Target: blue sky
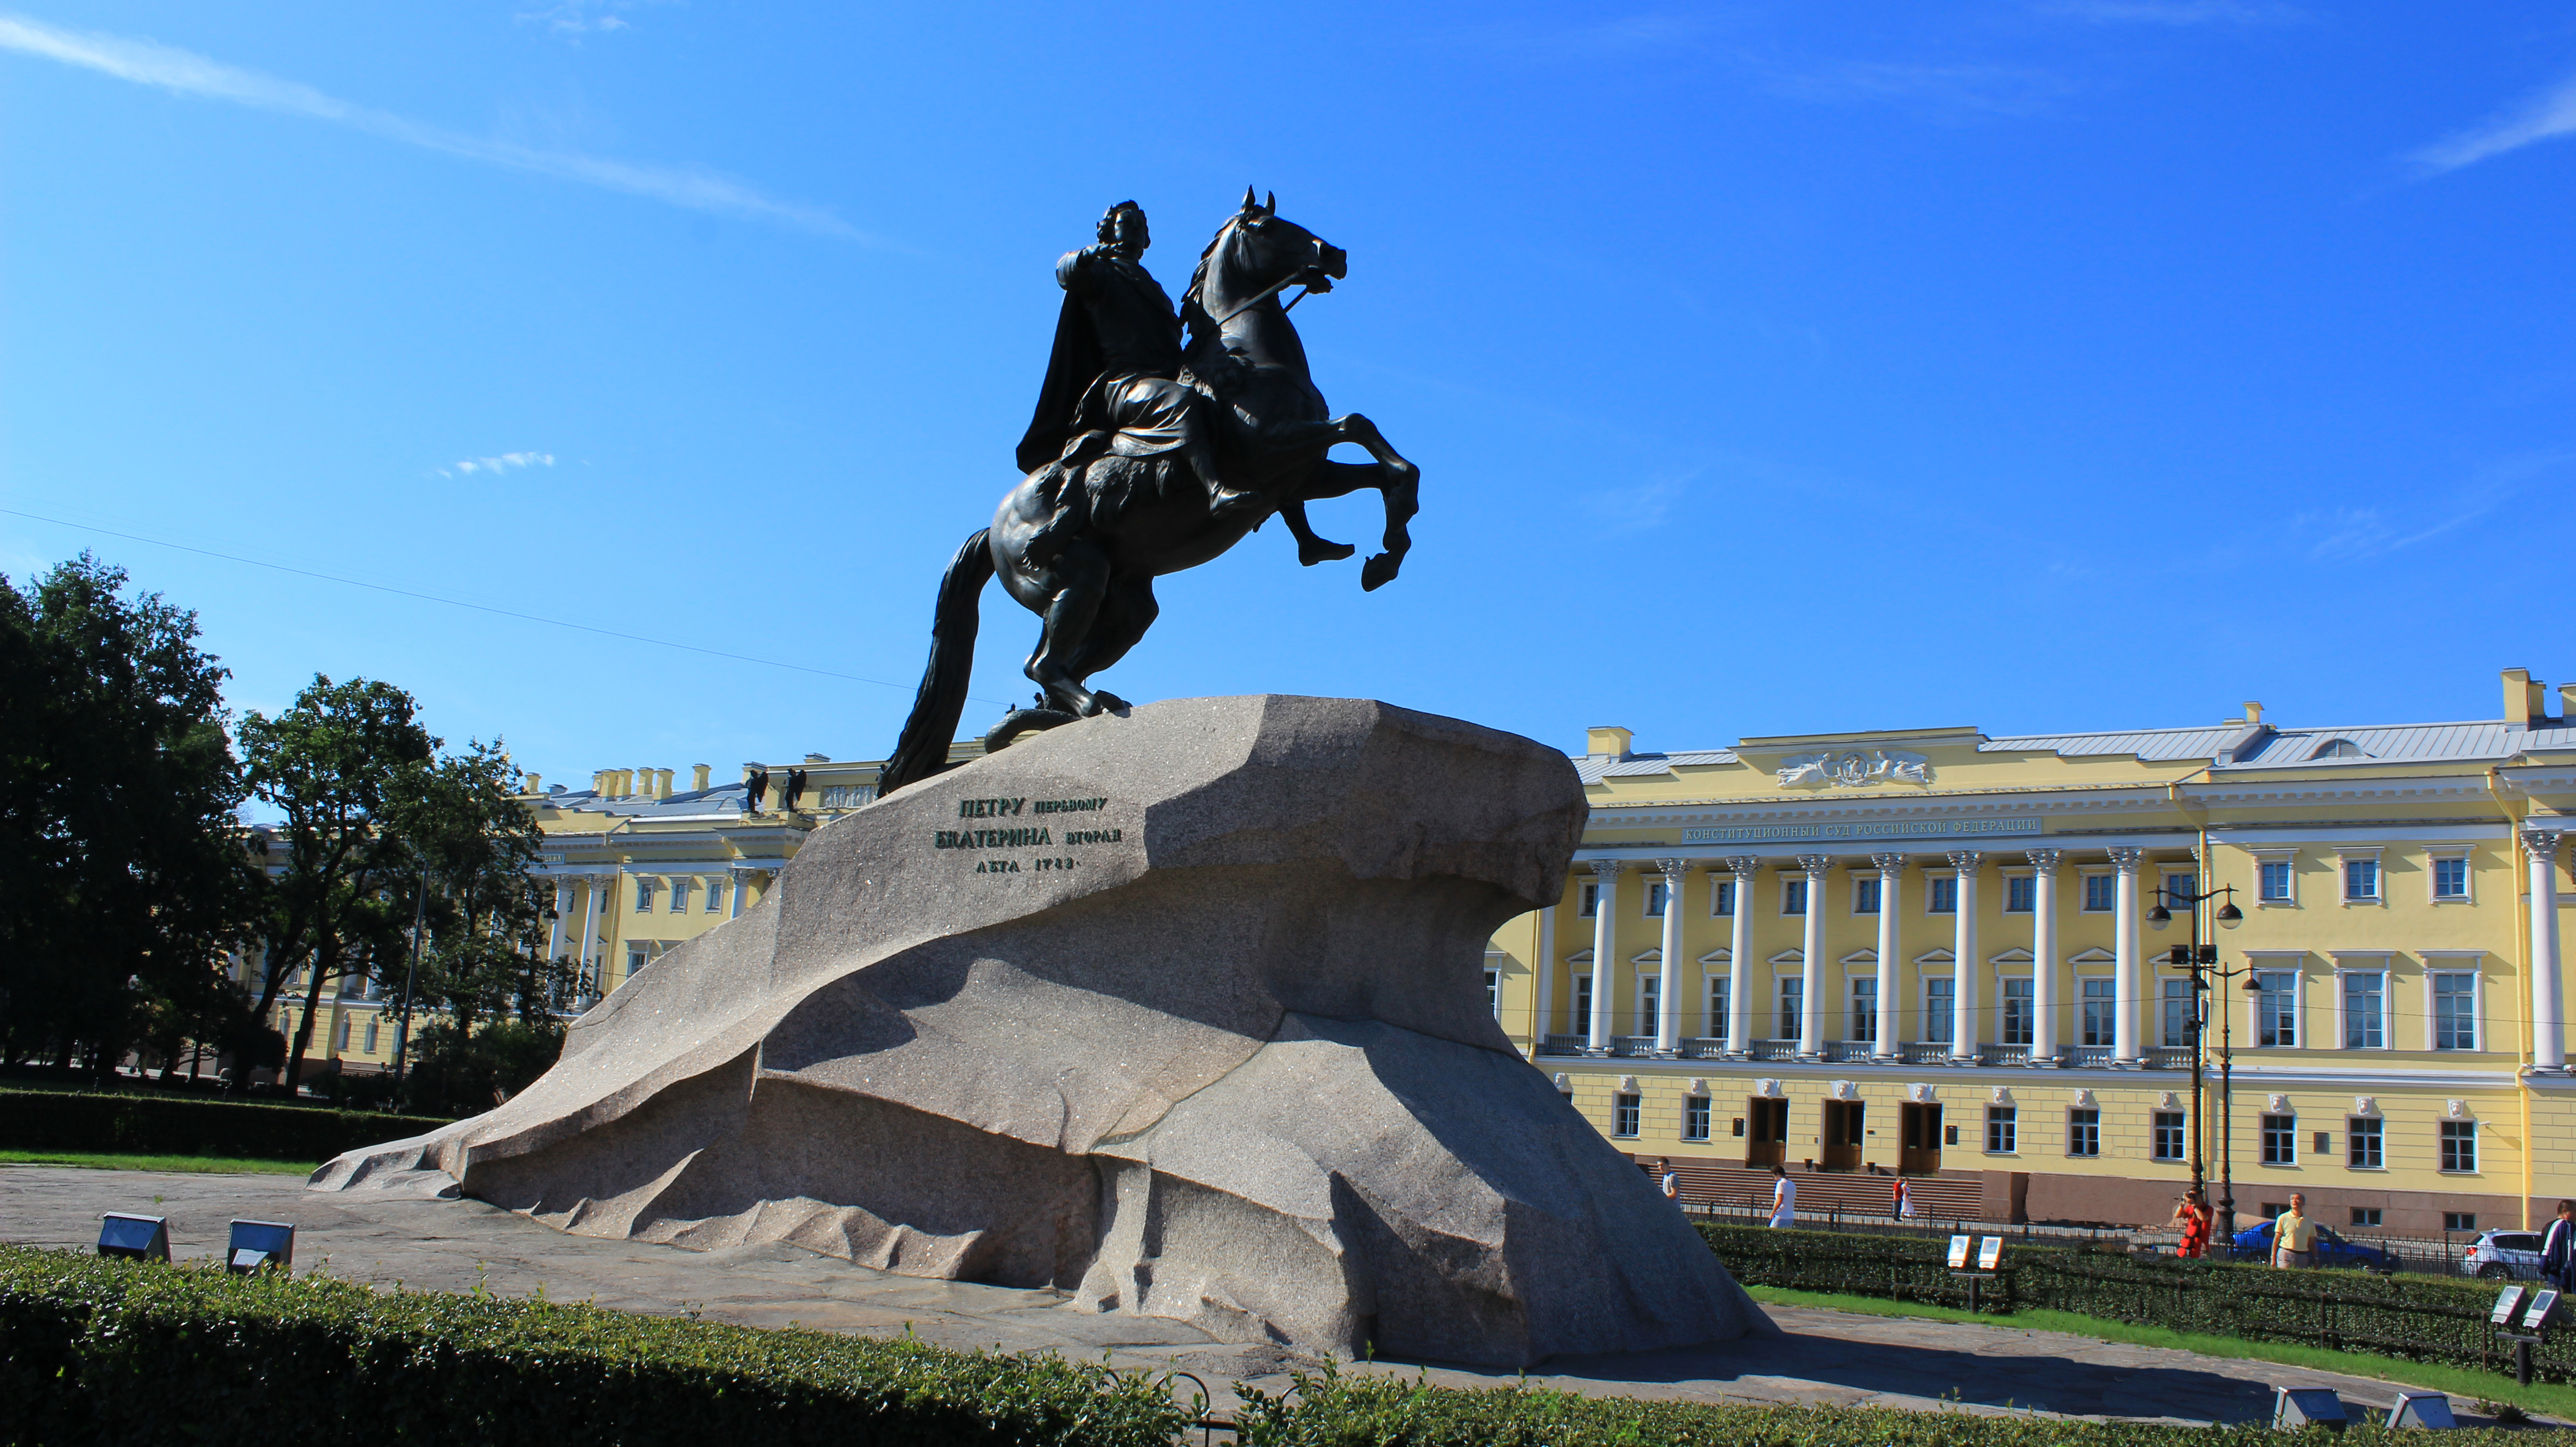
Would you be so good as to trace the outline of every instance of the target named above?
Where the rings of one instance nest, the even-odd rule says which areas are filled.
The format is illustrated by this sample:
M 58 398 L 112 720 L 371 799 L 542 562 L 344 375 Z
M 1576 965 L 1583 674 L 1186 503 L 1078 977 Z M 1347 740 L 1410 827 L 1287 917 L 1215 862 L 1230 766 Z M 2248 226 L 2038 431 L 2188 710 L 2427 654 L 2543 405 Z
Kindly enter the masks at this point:
M 1333 406 L 1368 413 L 1426 472 L 1416 548 L 1399 582 L 1363 595 L 1354 563 L 1300 570 L 1279 527 L 1161 588 L 1163 621 L 1102 684 L 1132 699 L 1263 691 L 1375 696 L 1579 746 L 1585 724 L 1626 723 L 1645 748 L 1719 746 L 1743 734 L 1968 723 L 1998 732 L 2212 723 L 2252 696 L 2293 724 L 2495 716 L 2497 667 L 2576 677 L 2564 598 L 2576 464 L 2576 20 L 2562 7 L 2106 0 L 1677 7 L 742 6 L 578 0 L 359 6 L 97 3 L 0 10 L 0 569 L 16 580 L 88 546 L 200 614 L 241 706 L 276 708 L 317 670 L 402 684 L 450 738 L 505 736 L 523 763 L 570 782 L 598 768 L 883 755 L 920 669 L 936 570 L 1007 489 L 1058 303 L 1049 268 L 1110 202 L 1134 196 L 1155 218 L 1154 268 L 1172 290 L 1248 182 L 1351 255 L 1349 281 L 1295 312 Z M 1035 620 L 988 594 L 970 730 L 1018 699 Z M 1376 526 L 1366 497 L 1316 509 L 1326 534 L 1367 543 Z M 567 623 L 821 670 L 802 672 L 558 626 Z M 305 576 L 315 572 L 479 605 L 481 612 Z

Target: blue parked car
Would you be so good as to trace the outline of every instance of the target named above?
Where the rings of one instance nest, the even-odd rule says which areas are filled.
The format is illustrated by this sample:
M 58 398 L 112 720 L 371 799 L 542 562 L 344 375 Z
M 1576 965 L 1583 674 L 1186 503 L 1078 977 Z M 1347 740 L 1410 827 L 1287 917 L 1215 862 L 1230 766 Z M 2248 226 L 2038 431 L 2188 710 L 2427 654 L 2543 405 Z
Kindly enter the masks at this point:
M 2347 1241 L 2321 1225 L 2315 1232 L 2313 1254 L 2314 1264 L 2319 1267 L 2349 1267 L 2385 1271 L 2395 1270 L 2395 1261 L 2385 1250 L 2368 1244 Z M 2230 1252 L 2230 1260 L 2268 1262 L 2272 1257 L 2275 1223 L 2267 1220 L 2237 1233 Z

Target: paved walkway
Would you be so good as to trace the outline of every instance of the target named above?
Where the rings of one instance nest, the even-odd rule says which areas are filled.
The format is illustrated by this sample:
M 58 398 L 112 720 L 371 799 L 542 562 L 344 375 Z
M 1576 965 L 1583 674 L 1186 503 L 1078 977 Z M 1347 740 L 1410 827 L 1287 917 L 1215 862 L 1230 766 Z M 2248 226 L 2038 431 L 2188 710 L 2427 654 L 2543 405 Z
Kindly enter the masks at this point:
M 295 1269 L 411 1288 L 530 1294 L 642 1312 L 692 1314 L 754 1326 L 893 1336 L 908 1327 L 927 1340 L 958 1348 L 1049 1349 L 1130 1368 L 1191 1371 L 1209 1382 L 1223 1413 L 1236 1380 L 1276 1393 L 1306 1360 L 1270 1347 L 1220 1343 L 1178 1322 L 1071 1311 L 1055 1293 L 893 1276 L 781 1244 L 706 1252 L 570 1235 L 480 1203 L 305 1192 L 300 1177 L 125 1172 L 38 1166 L 0 1166 L 0 1242 L 94 1247 L 99 1213 L 115 1209 L 168 1216 L 174 1256 L 185 1259 L 218 1253 L 234 1216 L 296 1222 Z M 2018 1412 L 2209 1422 L 2269 1420 L 2273 1384 L 2336 1388 L 2353 1411 L 2385 1409 L 2398 1388 L 2377 1380 L 2003 1327 L 1772 1307 L 1785 1335 L 1703 1349 L 1552 1359 L 1531 1383 L 1589 1394 L 1710 1401 L 1864 1404 L 1927 1410 Z M 1431 1381 L 1468 1387 L 1508 1384 L 1517 1374 L 1428 1365 Z M 1366 1369 L 1412 1374 L 1424 1364 L 1381 1361 Z M 2473 1403 L 2453 1402 L 2466 1426 Z

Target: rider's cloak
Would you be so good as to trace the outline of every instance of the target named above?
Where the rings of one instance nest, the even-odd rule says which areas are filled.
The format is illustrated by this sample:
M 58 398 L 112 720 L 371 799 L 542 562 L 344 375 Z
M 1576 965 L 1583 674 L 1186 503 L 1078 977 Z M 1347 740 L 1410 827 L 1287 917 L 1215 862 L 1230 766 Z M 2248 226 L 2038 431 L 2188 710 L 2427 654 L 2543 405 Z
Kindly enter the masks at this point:
M 1032 422 L 1017 447 L 1016 462 L 1022 474 L 1033 473 L 1058 458 L 1073 430 L 1083 398 L 1105 369 L 1105 353 L 1083 300 L 1068 292 L 1063 301 L 1047 367 Z

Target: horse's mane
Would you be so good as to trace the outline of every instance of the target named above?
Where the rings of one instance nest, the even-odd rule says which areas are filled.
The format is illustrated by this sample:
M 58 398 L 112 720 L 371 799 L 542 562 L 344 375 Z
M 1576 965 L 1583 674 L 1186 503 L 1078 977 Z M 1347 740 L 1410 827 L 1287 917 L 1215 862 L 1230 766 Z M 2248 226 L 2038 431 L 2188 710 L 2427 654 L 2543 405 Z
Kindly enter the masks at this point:
M 1235 233 L 1243 218 L 1238 214 L 1225 222 L 1202 251 L 1184 296 L 1181 308 L 1183 320 L 1187 323 L 1194 314 L 1198 319 L 1213 320 L 1204 303 L 1203 290 L 1211 263 L 1222 245 Z

